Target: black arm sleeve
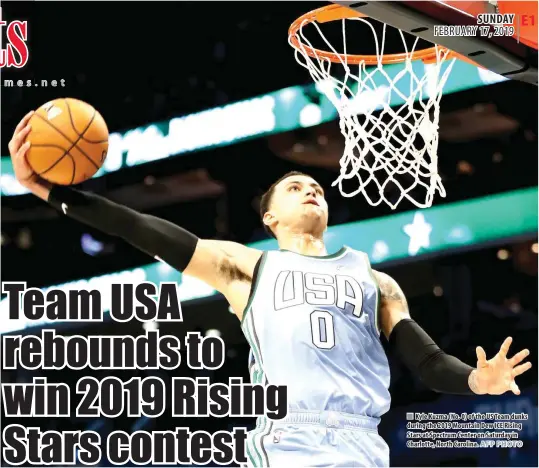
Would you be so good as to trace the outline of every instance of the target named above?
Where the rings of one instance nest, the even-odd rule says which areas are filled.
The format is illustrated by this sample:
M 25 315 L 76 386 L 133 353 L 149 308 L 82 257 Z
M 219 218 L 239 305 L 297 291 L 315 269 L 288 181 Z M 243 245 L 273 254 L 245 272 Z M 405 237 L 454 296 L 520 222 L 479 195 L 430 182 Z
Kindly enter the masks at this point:
M 121 238 L 140 250 L 167 263 L 179 271 L 183 271 L 189 263 L 193 255 L 199 239 L 191 233 L 169 222 L 150 215 L 142 214 L 124 206 L 117 204 L 97 195 L 63 186 L 56 186 L 51 190 L 48 200 L 49 204 L 74 219 L 107 233 Z
M 465 364 L 455 357 L 445 354 L 413 319 L 403 319 L 395 326 L 389 338 L 390 347 L 395 350 L 403 360 L 407 367 L 419 377 L 423 383 L 433 390 L 441 393 L 458 394 L 464 395 L 473 393 L 468 384 L 468 379 L 473 368 Z

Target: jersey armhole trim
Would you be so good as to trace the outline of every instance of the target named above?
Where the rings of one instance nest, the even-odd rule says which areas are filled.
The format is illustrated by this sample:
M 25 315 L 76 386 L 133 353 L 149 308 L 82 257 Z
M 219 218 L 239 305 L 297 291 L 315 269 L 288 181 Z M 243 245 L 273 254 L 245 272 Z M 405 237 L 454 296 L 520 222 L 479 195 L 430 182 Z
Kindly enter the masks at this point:
M 243 312 L 241 322 L 242 326 L 248 312 L 251 308 L 257 289 L 259 285 L 262 274 L 263 268 L 266 261 L 268 251 L 264 251 L 262 254 L 255 267 L 252 280 L 252 284 L 247 304 Z
M 376 296 L 375 313 L 374 322 L 375 328 L 379 336 L 381 335 L 381 331 L 379 322 L 380 316 L 380 304 L 381 294 L 379 284 L 375 276 L 371 265 L 370 260 L 367 254 L 363 252 L 367 263 L 369 274 L 375 286 L 376 292 Z

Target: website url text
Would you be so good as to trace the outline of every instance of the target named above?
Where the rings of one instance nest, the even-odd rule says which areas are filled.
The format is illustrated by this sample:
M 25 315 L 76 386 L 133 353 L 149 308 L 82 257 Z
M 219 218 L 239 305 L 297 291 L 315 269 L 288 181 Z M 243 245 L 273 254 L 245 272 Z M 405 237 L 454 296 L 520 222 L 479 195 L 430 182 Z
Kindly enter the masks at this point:
M 66 87 L 65 79 L 55 80 L 15 80 L 4 79 L 2 82 L 2 87 L 9 88 L 20 87 L 18 88 L 25 87 Z

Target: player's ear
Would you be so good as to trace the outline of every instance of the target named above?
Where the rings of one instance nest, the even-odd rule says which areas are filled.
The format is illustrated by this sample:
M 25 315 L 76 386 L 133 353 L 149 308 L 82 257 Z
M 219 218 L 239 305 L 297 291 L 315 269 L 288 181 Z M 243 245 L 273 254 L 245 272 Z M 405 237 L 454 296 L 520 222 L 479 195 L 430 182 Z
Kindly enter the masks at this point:
M 263 223 L 267 226 L 271 228 L 275 223 L 276 221 L 275 215 L 270 211 L 268 211 L 264 214 L 263 219 Z

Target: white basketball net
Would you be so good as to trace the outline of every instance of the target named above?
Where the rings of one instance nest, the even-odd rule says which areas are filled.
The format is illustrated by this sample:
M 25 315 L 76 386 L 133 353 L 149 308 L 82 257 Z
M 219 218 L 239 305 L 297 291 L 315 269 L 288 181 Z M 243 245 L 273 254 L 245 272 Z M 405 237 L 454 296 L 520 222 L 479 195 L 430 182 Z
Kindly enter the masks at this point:
M 361 192 L 372 206 L 385 202 L 394 210 L 404 197 L 420 208 L 431 207 L 436 190 L 445 198 L 445 190 L 438 172 L 438 146 L 439 104 L 444 86 L 455 60 L 449 58 L 447 67 L 442 67 L 448 56 L 444 49 L 436 47 L 437 62 L 427 65 L 419 61 L 412 62 L 411 58 L 417 44 L 417 39 L 409 51 L 403 33 L 399 31 L 407 58 L 399 67 L 396 75 L 390 66 L 382 64 L 386 34 L 385 24 L 380 42 L 374 28 L 369 21 L 358 17 L 342 19 L 342 40 L 345 50 L 338 52 L 325 37 L 317 23 L 303 22 L 296 35 L 300 46 L 295 48 L 295 57 L 299 64 L 308 70 L 319 91 L 326 95 L 338 111 L 341 132 L 345 139 L 344 152 L 340 160 L 340 176 L 332 183 L 339 186 L 342 196 L 352 197 Z M 378 62 L 376 66 L 349 65 L 346 47 L 346 24 L 354 21 L 353 27 L 360 27 L 359 21 L 370 28 L 374 36 Z M 339 57 L 340 64 L 333 63 L 327 58 L 318 55 L 314 58 L 307 54 L 305 46 L 315 49 L 302 30 L 305 24 L 311 24 L 311 31 L 314 27 L 330 51 Z M 347 192 L 342 184 L 357 187 Z M 335 68 L 340 68 L 341 76 L 336 75 Z

